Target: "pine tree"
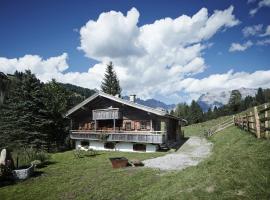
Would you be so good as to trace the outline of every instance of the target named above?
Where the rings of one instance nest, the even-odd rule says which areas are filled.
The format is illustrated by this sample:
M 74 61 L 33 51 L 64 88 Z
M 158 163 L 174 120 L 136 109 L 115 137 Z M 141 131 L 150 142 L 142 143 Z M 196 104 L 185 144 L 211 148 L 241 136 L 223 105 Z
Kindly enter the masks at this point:
M 67 134 L 66 128 L 68 125 L 67 119 L 63 118 L 62 114 L 65 113 L 69 104 L 70 96 L 71 95 L 62 85 L 58 83 L 53 79 L 52 81 L 46 84 L 45 83 L 44 92 L 46 95 L 44 101 L 47 110 L 52 121 L 52 122 L 48 128 L 48 139 L 51 144 L 55 144 L 59 148 L 61 144 L 63 144 L 65 138 Z
M 258 88 L 257 95 L 256 93 L 255 99 L 258 105 L 265 103 L 265 96 L 263 91 L 262 88 Z
M 194 100 L 193 100 L 190 106 L 189 115 L 190 113 L 190 122 L 193 123 L 198 123 L 203 121 L 203 112 L 201 108 L 198 103 Z
M 111 61 L 107 66 L 106 72 L 101 87 L 102 91 L 108 94 L 114 95 L 121 94 L 121 88 L 119 82 L 119 81 L 115 72 L 113 68 L 113 65 Z
M 4 73 L 0 72 L 0 107 L 3 104 L 4 100 L 5 97 L 7 92 L 8 92 L 8 88 L 10 81 L 6 75 Z
M 239 90 L 232 90 L 229 101 L 228 105 L 229 103 L 230 110 L 233 114 L 234 113 L 238 111 L 239 111 L 240 106 L 241 102 L 241 97 L 242 99 L 241 92 L 240 94 Z
M 2 130 L 1 139 L 3 138 L 2 145 L 4 145 L 3 143 L 10 143 L 15 144 L 26 147 L 33 147 L 37 149 L 41 147 L 45 147 L 48 143 L 47 132 L 51 121 L 47 112 L 45 106 L 43 102 L 44 97 L 44 93 L 42 89 L 42 84 L 29 70 L 24 73 L 15 72 L 15 77 L 12 83 L 10 91 L 5 104 L 4 108 L 1 109 L 0 124 L 0 129 Z

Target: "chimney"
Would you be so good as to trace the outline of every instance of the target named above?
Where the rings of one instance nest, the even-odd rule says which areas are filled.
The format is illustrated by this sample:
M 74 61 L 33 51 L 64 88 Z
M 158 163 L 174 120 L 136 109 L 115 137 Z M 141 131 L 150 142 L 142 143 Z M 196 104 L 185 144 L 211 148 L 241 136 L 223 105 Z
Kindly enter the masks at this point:
M 136 99 L 136 95 L 130 95 L 129 98 L 130 101 L 135 103 Z

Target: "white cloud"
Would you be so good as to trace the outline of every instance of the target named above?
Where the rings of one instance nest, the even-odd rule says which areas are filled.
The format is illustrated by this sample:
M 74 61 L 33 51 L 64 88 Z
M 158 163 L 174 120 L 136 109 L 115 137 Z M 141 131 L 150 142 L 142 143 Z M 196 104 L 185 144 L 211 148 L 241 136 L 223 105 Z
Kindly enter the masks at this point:
M 105 64 L 109 60 L 113 61 L 116 70 L 119 75 L 120 81 L 125 91 L 132 93 L 136 93 L 143 97 L 153 96 L 158 94 L 165 96 L 177 92 L 177 84 L 181 79 L 204 71 L 206 67 L 202 52 L 205 48 L 209 48 L 212 46 L 205 43 L 220 30 L 232 27 L 240 23 L 232 13 L 234 8 L 232 6 L 222 11 L 216 11 L 209 16 L 207 9 L 203 8 L 194 15 L 190 17 L 185 15 L 180 16 L 174 19 L 168 18 L 157 20 L 151 24 L 146 24 L 140 27 L 138 25 L 139 13 L 134 7 L 125 15 L 120 12 L 113 11 L 102 13 L 96 21 L 90 20 L 80 29 L 81 39 L 81 43 L 79 48 L 84 52 L 86 56 L 97 60 Z M 172 84 L 176 86 L 172 88 Z
M 238 43 L 232 43 L 229 49 L 229 52 L 242 51 L 244 51 L 253 45 L 253 44 L 250 40 L 242 44 Z
M 270 39 L 266 39 L 262 40 L 258 40 L 256 43 L 256 45 L 261 46 L 266 46 L 270 45 Z
M 41 75 L 42 74 L 49 74 L 60 73 L 64 71 L 68 68 L 67 60 L 68 56 L 67 53 L 63 53 L 62 55 L 45 59 L 37 55 L 26 55 L 20 58 L 9 59 L 4 57 L 0 57 L 0 71 L 2 71 L 6 73 L 13 73 L 17 70 L 18 71 L 24 71 L 28 69 L 30 69 L 33 73 Z
M 233 8 L 232 6 L 222 11 L 215 11 L 211 16 L 205 7 L 192 16 L 183 15 L 174 19 L 170 18 L 166 18 L 157 20 L 151 24 L 146 24 L 138 27 L 139 13 L 134 7 L 125 15 L 120 12 L 111 11 L 105 13 L 101 13 L 96 21 L 92 20 L 88 21 L 80 30 L 80 45 L 78 48 L 84 52 L 87 57 L 97 60 L 99 63 L 90 68 L 87 72 L 65 72 L 68 67 L 67 62 L 67 54 L 47 59 L 43 59 L 39 56 L 29 55 L 16 59 L 0 58 L 0 71 L 12 73 L 15 70 L 23 70 L 29 68 L 43 81 L 47 81 L 54 78 L 62 82 L 67 82 L 81 86 L 91 88 L 99 88 L 105 70 L 106 64 L 109 60 L 113 62 L 124 92 L 129 93 L 135 93 L 142 98 L 155 97 L 169 97 L 176 98 L 182 88 L 182 81 L 187 80 L 195 74 L 201 73 L 207 68 L 203 56 L 203 50 L 210 47 L 208 40 L 219 31 L 235 26 L 240 23 L 233 14 Z
M 183 80 L 180 84 L 185 91 L 189 93 L 203 93 L 222 90 L 229 90 L 238 88 L 242 87 L 251 88 L 256 88 L 260 87 L 265 88 L 269 88 L 270 86 L 270 70 L 264 71 L 256 71 L 252 73 L 242 72 L 235 72 L 234 74 L 233 70 L 231 70 L 224 74 L 214 74 L 202 79 L 186 78 L 188 79 Z
M 249 14 L 252 16 L 254 16 L 259 10 L 260 9 L 263 7 L 270 7 L 270 0 L 261 0 L 260 2 L 259 0 L 258 6 L 255 8 L 250 10 Z
M 269 24 L 266 28 L 265 33 L 264 33 L 260 35 L 261 37 L 270 36 L 270 26 Z
M 263 26 L 262 24 L 257 24 L 259 25 L 248 26 L 242 29 L 242 32 L 245 37 L 258 35 L 262 30 Z

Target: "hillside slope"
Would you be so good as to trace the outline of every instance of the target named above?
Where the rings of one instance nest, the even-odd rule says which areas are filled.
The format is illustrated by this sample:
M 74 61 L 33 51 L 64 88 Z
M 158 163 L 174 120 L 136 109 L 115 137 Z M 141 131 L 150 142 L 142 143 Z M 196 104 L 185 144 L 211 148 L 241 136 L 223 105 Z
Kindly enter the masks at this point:
M 140 199 L 144 200 L 157 199 L 251 199 L 270 199 L 270 172 L 269 168 L 270 164 L 270 145 L 269 141 L 256 139 L 250 134 L 235 127 L 231 127 L 218 133 L 209 139 L 214 145 L 212 153 L 207 159 L 196 166 L 187 168 L 183 171 L 166 173 L 160 171 L 143 168 L 112 169 L 108 157 L 115 157 L 124 156 L 130 159 L 145 159 L 162 155 L 162 153 L 149 154 L 137 153 L 107 152 L 102 152 L 94 157 L 86 157 L 79 159 L 75 158 L 72 151 L 54 154 L 52 154 L 52 164 L 38 170 L 41 175 L 16 184 L 3 187 L 0 187 L 0 195 L 2 199 L 51 199 L 98 199 L 102 200 L 123 199 Z M 207 127 L 211 122 L 207 122 L 201 127 Z

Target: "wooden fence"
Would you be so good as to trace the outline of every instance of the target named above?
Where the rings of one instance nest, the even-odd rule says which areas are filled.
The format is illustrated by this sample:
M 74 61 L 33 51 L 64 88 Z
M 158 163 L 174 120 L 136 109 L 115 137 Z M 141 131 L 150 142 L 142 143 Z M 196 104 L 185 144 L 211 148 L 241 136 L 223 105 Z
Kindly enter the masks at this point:
M 239 115 L 234 116 L 234 124 L 239 127 L 254 134 L 257 138 L 265 138 L 270 139 L 270 135 L 269 133 L 270 129 L 269 127 L 270 117 L 269 112 L 270 114 L 270 104 L 266 102 L 266 104 L 259 106 L 257 106 L 253 108 L 247 112 L 238 114 Z
M 230 118 L 222 122 L 221 123 L 214 126 L 209 129 L 210 130 L 205 131 L 205 135 L 206 137 L 210 137 L 216 133 L 222 130 L 223 130 L 228 127 L 233 125 L 234 124 L 234 120 L 233 122 L 232 118 Z

